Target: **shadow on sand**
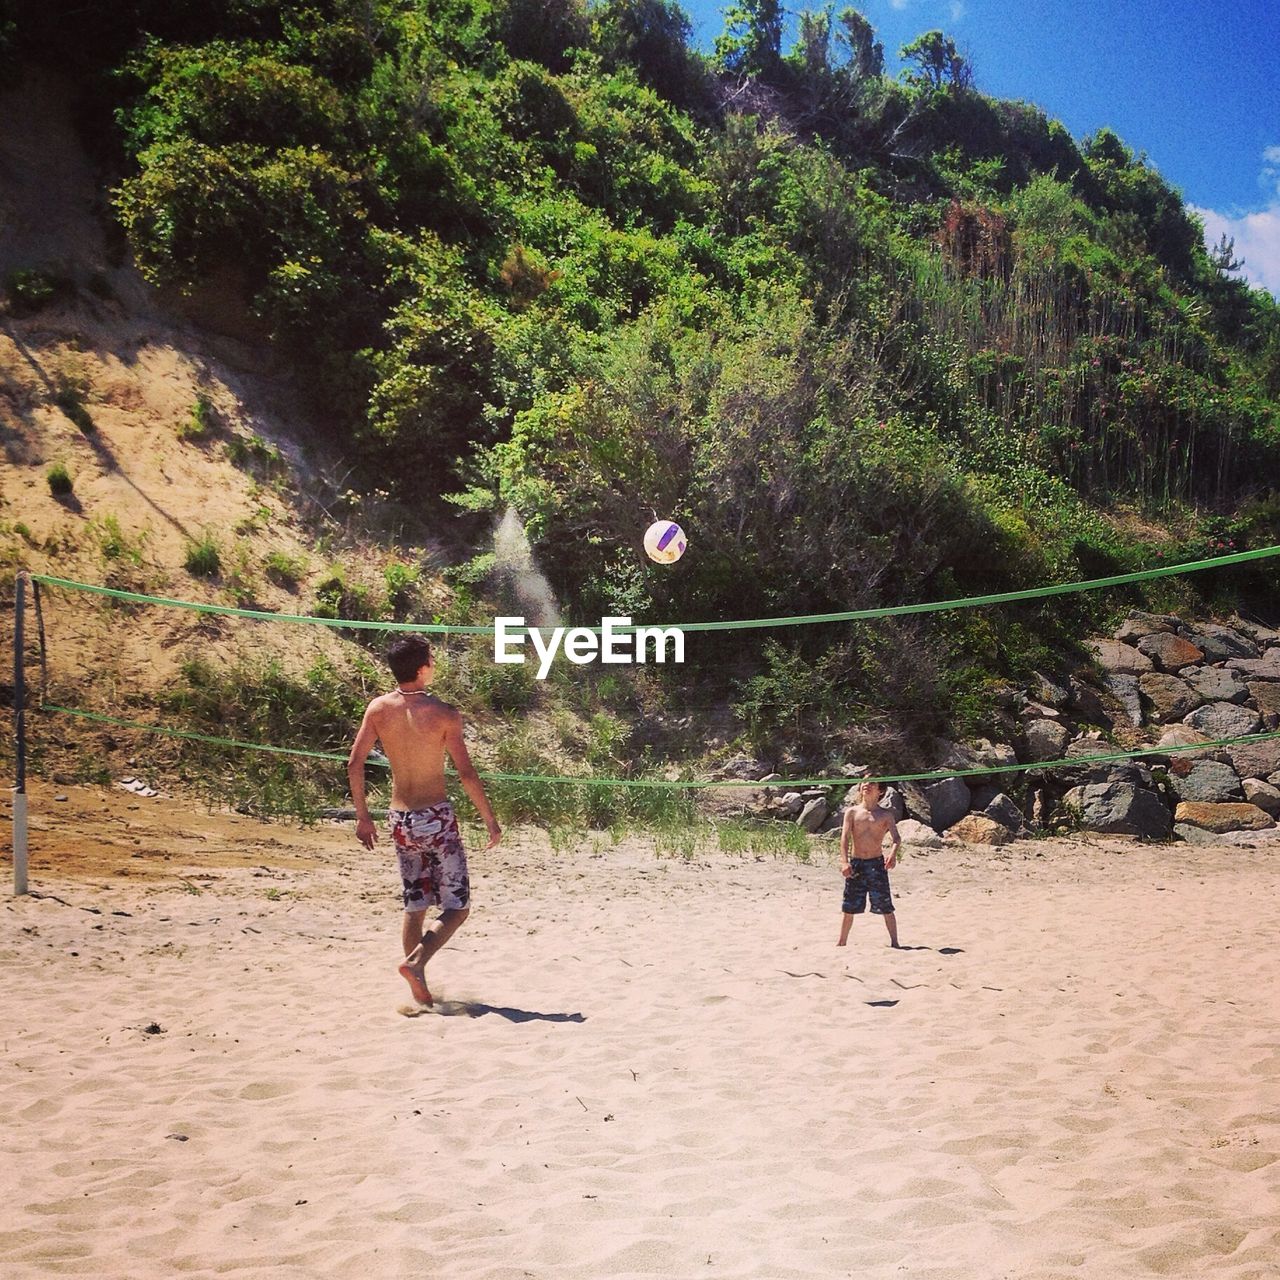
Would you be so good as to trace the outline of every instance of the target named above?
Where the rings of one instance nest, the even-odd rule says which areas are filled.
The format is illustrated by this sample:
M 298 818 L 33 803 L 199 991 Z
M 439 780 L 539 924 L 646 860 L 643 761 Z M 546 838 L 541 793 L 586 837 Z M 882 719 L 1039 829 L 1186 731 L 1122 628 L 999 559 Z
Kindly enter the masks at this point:
M 583 1013 L 547 1013 L 516 1008 L 494 1006 L 478 1002 L 451 1000 L 438 1000 L 433 1007 L 436 1012 L 443 1016 L 464 1016 L 473 1018 L 491 1014 L 499 1016 L 513 1023 L 536 1021 L 559 1023 L 583 1023 L 586 1019 Z

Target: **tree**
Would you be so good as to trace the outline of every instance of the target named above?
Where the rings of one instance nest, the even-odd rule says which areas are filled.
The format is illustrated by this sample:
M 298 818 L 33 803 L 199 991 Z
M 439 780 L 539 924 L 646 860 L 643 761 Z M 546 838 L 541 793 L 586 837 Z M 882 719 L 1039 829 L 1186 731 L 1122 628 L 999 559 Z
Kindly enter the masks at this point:
M 848 70 L 857 81 L 861 82 L 883 75 L 884 57 L 883 45 L 875 39 L 874 29 L 864 15 L 855 9 L 847 8 L 839 14 L 838 21 L 844 32 L 836 38 L 848 51 Z
M 935 28 L 901 48 L 899 55 L 903 60 L 915 63 L 915 70 L 907 70 L 904 74 L 908 82 L 936 91 L 948 84 L 957 89 L 966 89 L 972 87 L 972 72 L 966 59 L 960 54 L 954 40 Z
M 785 14 L 780 0 L 743 0 L 725 9 L 726 30 L 715 42 L 715 56 L 722 68 L 732 73 L 770 78 L 778 72 L 781 60 L 781 45 Z

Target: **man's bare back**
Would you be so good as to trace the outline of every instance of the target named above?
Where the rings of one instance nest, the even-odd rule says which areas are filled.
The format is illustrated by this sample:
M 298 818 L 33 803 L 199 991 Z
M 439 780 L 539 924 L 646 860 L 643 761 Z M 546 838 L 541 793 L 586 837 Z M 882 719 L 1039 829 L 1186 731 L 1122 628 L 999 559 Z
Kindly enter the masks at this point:
M 455 708 L 427 692 L 408 693 L 397 689 L 372 701 L 367 709 L 366 718 L 391 765 L 393 784 L 391 807 L 400 810 L 418 809 L 446 800 L 444 772 L 445 755 L 451 733 L 461 739 L 461 716 Z

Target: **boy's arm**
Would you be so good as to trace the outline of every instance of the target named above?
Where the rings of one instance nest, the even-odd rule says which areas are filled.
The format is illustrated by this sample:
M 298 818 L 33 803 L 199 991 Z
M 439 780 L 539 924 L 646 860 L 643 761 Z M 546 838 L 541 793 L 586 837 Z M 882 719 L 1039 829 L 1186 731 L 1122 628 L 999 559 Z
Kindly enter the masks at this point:
M 887 828 L 887 833 L 891 838 L 892 843 L 890 852 L 885 861 L 886 870 L 890 870 L 896 865 L 898 853 L 901 846 L 901 838 L 897 828 L 895 819 L 890 817 Z
M 840 850 L 840 868 L 843 875 L 847 876 L 851 875 L 851 865 L 849 859 L 849 849 L 853 827 L 853 816 L 852 807 L 845 808 L 842 824 Z
M 347 767 L 350 791 L 357 816 L 356 836 L 366 848 L 372 849 L 377 839 L 376 828 L 368 812 L 364 772 L 364 764 L 377 739 L 377 733 L 373 712 L 373 702 L 367 708 L 349 754 Z
M 451 719 L 445 735 L 445 747 L 456 770 L 464 790 L 475 806 L 485 824 L 489 834 L 489 840 L 486 849 L 492 849 L 498 845 L 502 836 L 502 830 L 489 803 L 481 780 L 470 758 L 463 734 L 463 723 L 461 715 L 455 712 Z

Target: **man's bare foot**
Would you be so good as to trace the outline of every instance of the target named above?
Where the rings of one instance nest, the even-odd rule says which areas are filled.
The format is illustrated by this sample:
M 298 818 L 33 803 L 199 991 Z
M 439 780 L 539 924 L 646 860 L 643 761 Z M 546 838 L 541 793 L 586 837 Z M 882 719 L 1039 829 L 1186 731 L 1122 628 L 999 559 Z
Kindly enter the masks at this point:
M 433 1004 L 433 998 L 425 982 L 423 970 L 415 968 L 407 963 L 398 966 L 398 972 L 406 981 L 409 985 L 414 998 L 419 1004 L 429 1006 Z
M 838 947 L 842 947 L 847 945 L 846 940 L 840 940 L 836 943 Z

